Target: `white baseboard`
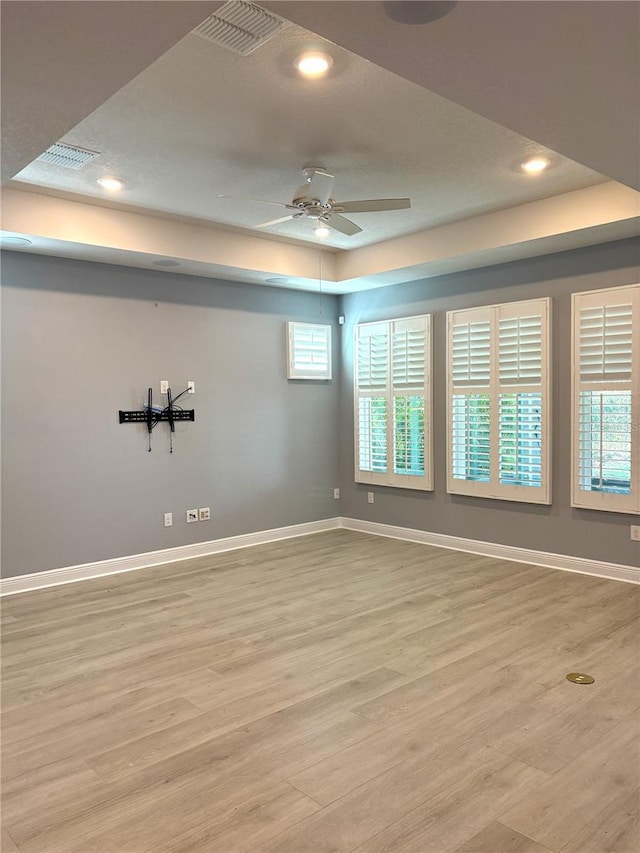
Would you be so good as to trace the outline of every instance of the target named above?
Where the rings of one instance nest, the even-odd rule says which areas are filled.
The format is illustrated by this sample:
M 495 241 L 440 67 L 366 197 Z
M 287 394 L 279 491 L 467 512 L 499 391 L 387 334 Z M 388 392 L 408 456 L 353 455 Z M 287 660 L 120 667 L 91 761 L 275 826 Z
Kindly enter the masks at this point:
M 567 555 L 563 555 L 436 533 L 350 518 L 342 517 L 339 525 L 345 529 L 414 542 L 490 557 L 579 573 L 610 579 L 640 584 L 640 568 L 619 564 Z
M 610 579 L 640 584 L 640 568 L 567 555 L 563 555 L 407 528 L 345 517 L 332 518 L 187 545 L 129 556 L 45 571 L 0 580 L 0 596 L 8 595 L 162 565 L 170 563 L 340 528 L 500 559 L 574 572 Z
M 154 551 L 135 555 L 39 572 L 0 580 L 0 596 L 8 595 L 115 574 L 137 570 L 238 549 L 340 528 L 340 519 L 336 517 L 252 533 Z

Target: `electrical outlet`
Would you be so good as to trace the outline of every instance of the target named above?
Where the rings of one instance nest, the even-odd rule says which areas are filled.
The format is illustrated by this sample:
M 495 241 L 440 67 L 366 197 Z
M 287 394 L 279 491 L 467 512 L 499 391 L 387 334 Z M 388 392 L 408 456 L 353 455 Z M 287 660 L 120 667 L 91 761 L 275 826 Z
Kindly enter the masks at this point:
M 210 520 L 210 507 L 204 507 L 199 509 L 199 521 L 206 521 Z
M 338 488 L 334 488 L 334 492 L 333 493 L 334 499 L 339 499 L 340 497 L 340 489 Z
M 160 393 L 163 394 L 167 394 L 169 386 L 169 381 L 167 380 L 161 380 L 160 383 Z
M 631 540 L 640 542 L 640 525 L 630 525 L 630 536 Z
M 374 493 L 372 492 L 368 492 L 367 495 L 367 500 L 369 504 L 373 504 L 374 502 Z
M 172 513 L 170 512 L 166 512 L 168 513 L 164 513 L 164 527 L 168 527 L 172 526 L 173 522 L 172 517 Z
M 187 523 L 192 523 L 198 521 L 198 509 L 190 509 L 186 511 L 186 519 Z
M 192 394 L 195 393 L 195 381 L 191 380 L 190 379 L 187 383 L 187 385 L 188 393 Z

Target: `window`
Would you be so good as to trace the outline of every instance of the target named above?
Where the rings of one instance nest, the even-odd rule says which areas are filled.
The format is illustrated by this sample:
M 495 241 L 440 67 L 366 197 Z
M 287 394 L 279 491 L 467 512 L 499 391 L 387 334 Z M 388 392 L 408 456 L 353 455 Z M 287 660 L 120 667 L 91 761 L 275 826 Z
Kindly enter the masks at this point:
M 297 322 L 287 322 L 287 358 L 288 364 L 287 379 L 304 379 L 327 380 L 332 378 L 331 359 L 331 326 L 324 324 L 313 324 Z
M 577 507 L 640 514 L 640 284 L 625 287 L 573 294 L 573 440 L 572 505 Z
M 356 325 L 355 331 L 355 478 L 357 482 L 426 490 L 432 489 L 430 341 L 430 315 L 424 315 L 388 321 Z
M 466 310 L 448 312 L 448 491 L 452 493 L 537 503 L 550 503 L 550 438 L 549 351 L 550 299 L 541 299 Z

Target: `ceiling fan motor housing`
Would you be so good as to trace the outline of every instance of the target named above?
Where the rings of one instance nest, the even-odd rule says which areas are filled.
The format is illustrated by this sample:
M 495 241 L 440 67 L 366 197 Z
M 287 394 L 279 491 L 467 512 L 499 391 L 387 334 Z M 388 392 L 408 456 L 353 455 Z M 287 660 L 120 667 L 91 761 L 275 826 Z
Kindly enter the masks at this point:
M 295 192 L 292 204 L 298 207 L 302 210 L 311 218 L 320 218 L 331 211 L 332 205 L 332 201 L 330 198 L 324 205 L 319 199 L 308 196 L 309 184 L 306 184 L 299 187 Z

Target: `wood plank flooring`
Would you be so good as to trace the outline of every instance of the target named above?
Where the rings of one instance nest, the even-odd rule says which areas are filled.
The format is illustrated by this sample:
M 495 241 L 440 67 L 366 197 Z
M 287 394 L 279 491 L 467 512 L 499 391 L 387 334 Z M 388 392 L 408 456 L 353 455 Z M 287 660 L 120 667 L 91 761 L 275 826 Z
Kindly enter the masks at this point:
M 152 569 L 24 594 L 3 599 L 2 788 L 2 853 L 455 853 L 639 853 L 640 587 L 344 531 L 334 531 Z M 573 685 L 564 678 L 569 671 L 588 671 L 597 679 L 594 685 Z

